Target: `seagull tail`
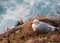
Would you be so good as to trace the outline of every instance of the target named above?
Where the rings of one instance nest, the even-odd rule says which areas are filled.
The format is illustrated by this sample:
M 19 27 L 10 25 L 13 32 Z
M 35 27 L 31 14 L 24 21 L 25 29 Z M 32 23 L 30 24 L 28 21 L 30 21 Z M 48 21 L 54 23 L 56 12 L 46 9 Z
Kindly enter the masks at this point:
M 59 27 L 57 27 L 57 30 L 59 30 Z
M 59 27 L 56 27 L 55 30 L 59 30 Z

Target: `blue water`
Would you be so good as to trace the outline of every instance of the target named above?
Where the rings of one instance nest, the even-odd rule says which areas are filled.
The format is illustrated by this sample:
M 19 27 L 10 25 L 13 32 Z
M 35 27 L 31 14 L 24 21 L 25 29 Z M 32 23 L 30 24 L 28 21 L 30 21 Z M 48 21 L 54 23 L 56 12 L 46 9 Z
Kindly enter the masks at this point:
M 27 21 L 27 20 L 36 16 L 45 16 L 43 17 L 49 16 L 53 16 L 60 15 L 60 0 L 0 0 L 0 33 L 1 33 L 5 32 L 7 27 L 11 28 L 12 26 L 13 28 L 15 24 L 16 26 L 17 21 L 20 19 L 24 20 L 22 21 Z

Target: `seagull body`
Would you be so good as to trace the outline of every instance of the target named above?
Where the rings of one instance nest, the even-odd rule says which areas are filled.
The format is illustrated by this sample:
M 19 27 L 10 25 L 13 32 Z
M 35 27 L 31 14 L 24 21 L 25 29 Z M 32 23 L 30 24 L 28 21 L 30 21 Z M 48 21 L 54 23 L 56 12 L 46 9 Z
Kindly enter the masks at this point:
M 51 25 L 44 22 L 42 22 L 38 20 L 34 20 L 32 25 L 33 31 L 37 32 L 38 33 L 46 33 L 51 32 L 56 30 L 56 27 L 52 26 Z

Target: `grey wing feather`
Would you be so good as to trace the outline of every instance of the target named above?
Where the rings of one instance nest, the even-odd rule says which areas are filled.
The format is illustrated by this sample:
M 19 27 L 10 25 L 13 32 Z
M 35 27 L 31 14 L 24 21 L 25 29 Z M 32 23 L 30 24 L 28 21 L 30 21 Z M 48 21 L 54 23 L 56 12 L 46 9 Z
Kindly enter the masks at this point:
M 38 28 L 37 26 L 36 32 L 41 33 L 47 33 L 48 32 L 47 29 L 48 28 L 46 24 L 39 24 Z

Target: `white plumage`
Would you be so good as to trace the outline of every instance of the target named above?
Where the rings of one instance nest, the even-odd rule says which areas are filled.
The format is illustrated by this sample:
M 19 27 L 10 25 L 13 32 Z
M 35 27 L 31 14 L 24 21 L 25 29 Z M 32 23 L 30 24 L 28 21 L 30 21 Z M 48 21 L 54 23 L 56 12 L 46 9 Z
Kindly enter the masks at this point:
M 40 20 L 34 20 L 32 26 L 33 31 L 37 32 L 38 33 L 46 33 L 51 32 L 57 29 L 56 28 L 56 27 L 53 26 L 47 23 L 39 21 Z

